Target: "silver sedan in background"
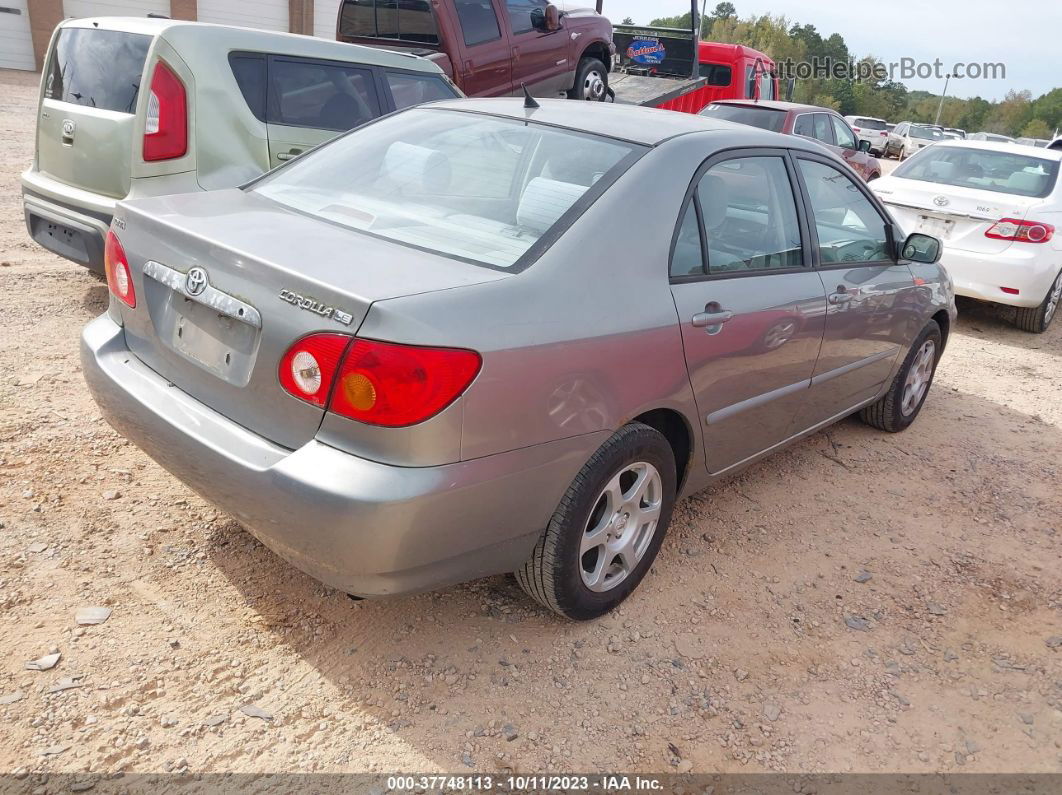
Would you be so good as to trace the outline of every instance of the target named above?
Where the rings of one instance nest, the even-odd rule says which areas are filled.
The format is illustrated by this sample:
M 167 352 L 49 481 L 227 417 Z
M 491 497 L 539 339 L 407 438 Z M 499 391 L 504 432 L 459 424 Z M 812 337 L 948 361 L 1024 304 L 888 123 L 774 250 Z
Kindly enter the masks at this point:
M 593 619 L 625 599 L 645 576 L 665 536 L 675 500 L 855 411 L 882 431 L 903 431 L 920 412 L 955 315 L 951 282 L 938 264 L 940 241 L 920 234 L 901 242 L 886 209 L 842 162 L 813 141 L 661 110 L 557 101 L 526 109 L 517 99 L 441 102 L 372 122 L 238 189 L 120 203 L 107 243 L 108 311 L 83 330 L 82 356 L 86 380 L 109 422 L 196 491 L 230 513 L 271 549 L 320 580 L 359 597 L 399 594 L 510 571 L 538 602 L 571 619 Z

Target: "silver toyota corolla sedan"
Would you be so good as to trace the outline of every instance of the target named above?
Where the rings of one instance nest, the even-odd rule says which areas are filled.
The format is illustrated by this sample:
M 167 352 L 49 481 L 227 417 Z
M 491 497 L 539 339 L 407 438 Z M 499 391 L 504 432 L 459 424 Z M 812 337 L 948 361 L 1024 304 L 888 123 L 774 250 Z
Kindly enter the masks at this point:
M 82 341 L 83 372 L 108 421 L 189 486 L 234 516 L 263 543 L 312 576 L 353 595 L 383 597 L 510 571 L 541 604 L 572 619 L 591 619 L 619 604 L 643 579 L 663 540 L 677 499 L 853 412 L 882 431 L 901 431 L 915 419 L 926 397 L 955 314 L 951 281 L 938 265 L 939 241 L 919 234 L 901 242 L 886 210 L 852 171 L 814 142 L 695 116 L 640 108 L 558 101 L 527 109 L 517 100 L 451 101 L 401 112 L 353 131 L 242 188 L 121 203 L 106 244 L 110 309 L 85 328 Z

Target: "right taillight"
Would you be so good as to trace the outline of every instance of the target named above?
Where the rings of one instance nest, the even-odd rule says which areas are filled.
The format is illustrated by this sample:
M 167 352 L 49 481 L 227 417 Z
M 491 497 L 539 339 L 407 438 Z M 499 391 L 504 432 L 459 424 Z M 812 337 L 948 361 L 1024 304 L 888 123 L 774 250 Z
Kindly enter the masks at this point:
M 337 334 L 314 334 L 300 340 L 283 356 L 279 370 L 279 378 L 284 389 L 294 396 L 359 422 L 388 427 L 405 427 L 425 421 L 449 406 L 469 385 L 479 372 L 482 357 L 473 350 L 414 346 L 359 339 Z
M 187 154 L 188 118 L 186 92 L 180 80 L 164 62 L 158 61 L 155 65 L 150 87 L 143 142 L 143 160 L 156 161 L 176 158 Z
M 131 272 L 125 252 L 119 240 L 112 229 L 108 231 L 105 243 L 104 258 L 105 273 L 109 288 L 112 294 L 131 308 L 136 308 L 136 297 Z
M 1050 241 L 1055 230 L 1054 226 L 1045 222 L 1030 221 L 1008 218 L 1004 218 L 992 225 L 985 233 L 986 238 L 1032 243 L 1044 243 Z

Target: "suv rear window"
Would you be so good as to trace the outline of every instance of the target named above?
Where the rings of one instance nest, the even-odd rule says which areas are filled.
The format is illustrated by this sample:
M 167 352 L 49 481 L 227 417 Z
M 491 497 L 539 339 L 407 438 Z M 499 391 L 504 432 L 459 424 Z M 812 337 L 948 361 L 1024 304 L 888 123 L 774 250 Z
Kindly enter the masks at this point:
M 362 37 L 381 38 L 433 45 L 439 44 L 437 28 L 429 0 L 343 0 L 339 21 L 339 36 L 346 38 Z
M 46 69 L 44 80 L 44 97 L 51 99 L 106 110 L 133 114 L 135 110 L 151 36 L 110 30 L 71 28 L 63 28 L 59 32 Z
M 887 130 L 886 123 L 882 120 L 857 117 L 854 121 L 856 125 L 862 128 L 876 130 Z
M 752 126 L 780 133 L 784 125 L 786 117 L 785 111 L 759 106 L 732 105 L 717 103 L 713 103 L 701 111 L 700 115 Z
M 921 151 L 918 156 L 900 165 L 893 173 L 894 177 L 983 190 L 1028 197 L 1047 197 L 1052 191 L 1058 176 L 1059 162 L 1022 154 L 956 146 L 936 145 Z

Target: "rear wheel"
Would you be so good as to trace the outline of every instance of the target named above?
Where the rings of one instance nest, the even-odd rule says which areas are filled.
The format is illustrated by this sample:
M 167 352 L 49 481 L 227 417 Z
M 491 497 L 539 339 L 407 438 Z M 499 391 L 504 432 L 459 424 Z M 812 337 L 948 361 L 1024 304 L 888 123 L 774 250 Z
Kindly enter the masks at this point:
M 596 58 L 588 57 L 582 59 L 577 70 L 574 86 L 567 94 L 570 99 L 601 102 L 605 101 L 608 91 L 608 73 L 604 64 Z
M 915 341 L 887 393 L 875 403 L 862 409 L 860 416 L 863 421 L 876 428 L 892 433 L 904 430 L 912 424 L 918 415 L 927 396 L 935 374 L 935 369 L 941 352 L 942 336 L 939 325 L 934 321 L 930 321 Z
M 676 490 L 676 466 L 671 446 L 661 433 L 641 423 L 630 423 L 607 440 L 583 467 L 565 494 L 529 560 L 514 574 L 521 587 L 540 604 L 569 619 L 582 620 L 597 618 L 617 606 L 637 587 L 656 557 L 670 521 Z
M 1046 331 L 1057 313 L 1058 308 L 1062 300 L 1062 271 L 1060 271 L 1043 302 L 1039 306 L 1030 308 L 1018 308 L 1014 324 L 1021 330 L 1033 333 L 1042 333 Z

